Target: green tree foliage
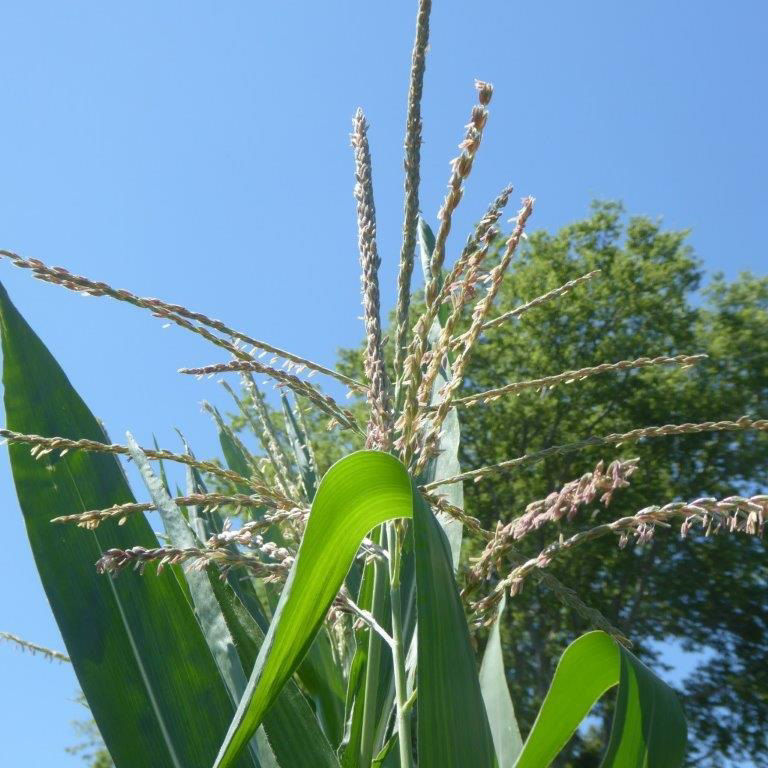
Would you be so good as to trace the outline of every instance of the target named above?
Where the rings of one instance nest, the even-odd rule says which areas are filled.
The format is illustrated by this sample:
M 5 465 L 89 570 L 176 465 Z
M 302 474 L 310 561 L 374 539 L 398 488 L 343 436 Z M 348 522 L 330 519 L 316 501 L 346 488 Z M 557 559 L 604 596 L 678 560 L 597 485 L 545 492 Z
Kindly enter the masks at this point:
M 86 720 L 76 720 L 72 724 L 78 739 L 78 743 L 66 748 L 66 752 L 71 755 L 80 757 L 89 768 L 114 768 L 114 762 L 105 747 L 102 737 L 94 720 L 90 718 Z M 91 715 L 86 699 L 80 692 L 76 700 L 85 707 Z
M 716 275 L 700 293 L 703 272 L 682 231 L 669 231 L 646 217 L 627 217 L 618 203 L 598 203 L 588 217 L 555 233 L 534 233 L 501 290 L 500 314 L 594 269 L 602 273 L 569 294 L 490 331 L 477 350 L 463 394 L 576 368 L 644 356 L 706 352 L 711 358 L 690 370 L 650 369 L 605 374 L 550 390 L 503 397 L 489 406 L 462 409 L 463 463 L 470 467 L 491 464 L 548 446 L 647 425 L 729 419 L 766 413 L 768 402 L 768 279 L 744 274 L 731 283 Z M 671 642 L 696 655 L 684 659 L 694 672 L 686 676 L 668 666 L 669 677 L 680 684 L 698 751 L 690 756 L 691 765 L 713 766 L 748 757 L 758 766 L 768 766 L 768 597 L 766 555 L 763 543 L 751 537 L 694 535 L 685 541 L 675 530 L 657 534 L 649 545 L 619 549 L 615 539 L 602 539 L 552 563 L 552 571 L 630 636 L 640 657 L 661 668 L 660 642 Z M 599 459 L 640 457 L 640 464 L 629 488 L 617 493 L 607 509 L 596 503 L 581 511 L 573 521 L 544 527 L 522 540 L 520 550 L 532 557 L 559 536 L 631 513 L 651 504 L 763 490 L 768 446 L 765 435 L 744 432 L 684 436 L 563 456 L 487 478 L 466 488 L 467 510 L 486 526 L 521 515 L 529 501 L 542 498 L 593 468 Z M 549 593 L 530 582 L 523 593 L 508 603 L 503 634 L 509 679 L 523 732 L 528 731 L 563 647 L 585 626 Z M 597 766 L 606 727 L 599 723 L 575 740 L 566 766 Z M 342 350 L 342 369 L 358 369 L 359 352 Z M 328 461 L 339 450 L 328 445 Z M 478 554 L 469 544 L 466 555 Z

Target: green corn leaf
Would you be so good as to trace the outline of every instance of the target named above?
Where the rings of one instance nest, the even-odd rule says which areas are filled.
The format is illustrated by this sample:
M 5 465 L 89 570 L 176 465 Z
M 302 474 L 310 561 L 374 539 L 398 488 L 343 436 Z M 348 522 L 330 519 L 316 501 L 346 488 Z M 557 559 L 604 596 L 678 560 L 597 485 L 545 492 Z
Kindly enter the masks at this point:
M 398 750 L 396 748 L 398 744 L 398 735 L 396 732 L 387 742 L 373 760 L 371 764 L 371 768 L 400 768 Z
M 228 468 L 242 477 L 247 478 L 251 477 L 251 471 L 247 459 L 244 455 L 240 447 L 225 430 L 219 429 L 218 436 L 225 462 Z M 249 493 L 248 486 L 240 485 L 237 490 L 241 493 Z
M 309 439 L 293 413 L 285 393 L 281 393 L 281 403 L 285 421 L 285 430 L 288 437 L 307 497 L 311 501 L 315 494 L 317 485 L 317 479 L 308 446 Z
M 188 585 L 195 612 L 207 643 L 225 685 L 235 706 L 243 695 L 247 682 L 247 677 L 240 660 L 230 631 L 211 585 L 208 571 L 189 568 L 182 575 Z M 154 504 L 157 508 L 172 546 L 182 549 L 197 546 L 197 540 L 178 507 L 167 492 L 167 483 L 154 474 L 147 458 L 130 433 L 127 433 L 127 442 L 130 454 L 140 473 Z M 254 766 L 276 765 L 265 736 L 257 733 L 257 738 L 249 743 Z M 210 567 L 211 575 L 216 576 L 214 568 Z
M 187 507 L 187 514 L 190 526 L 194 532 L 200 544 L 206 541 L 215 533 L 220 533 L 222 529 L 221 518 L 217 510 L 213 512 L 208 508 L 204 508 L 195 505 Z M 199 470 L 188 465 L 185 469 L 185 480 L 186 494 L 191 495 L 208 493 L 207 486 Z M 182 432 L 176 429 L 184 447 L 185 455 L 194 456 L 188 443 Z
M 345 691 L 341 669 L 335 662 L 328 633 L 321 628 L 296 670 L 296 674 L 314 706 L 317 718 L 321 725 L 326 736 L 334 747 L 338 747 L 343 738 L 344 724 Z M 281 591 L 281 585 L 273 583 L 263 583 L 264 592 L 273 615 L 279 602 Z
M 657 677 L 628 651 L 603 632 L 594 631 L 580 637 L 565 650 L 559 662 L 551 686 L 514 768 L 539 768 L 550 764 L 565 745 L 594 704 L 608 689 L 618 684 L 619 689 L 610 742 L 601 768 L 678 768 L 683 765 L 687 736 L 683 711 L 673 690 Z
M 365 625 L 355 632 L 356 647 L 349 670 L 345 706 L 345 728 L 343 740 L 338 750 L 342 768 L 358 768 L 363 740 L 364 715 L 367 689 L 366 682 L 366 675 L 371 637 L 371 629 Z M 376 577 L 375 564 L 371 562 L 365 566 L 357 598 L 357 606 L 370 612 L 373 608 L 374 584 Z
M 217 768 L 231 765 L 258 726 L 280 690 L 305 655 L 348 571 L 365 534 L 376 526 L 390 519 L 412 516 L 412 493 L 410 480 L 404 467 L 396 458 L 381 452 L 360 451 L 338 462 L 324 477 L 318 489 L 297 558 L 284 588 L 245 694 L 216 761 Z
M 522 749 L 522 741 L 506 679 L 506 673 L 502 653 L 500 626 L 507 598 L 502 598 L 497 615 L 490 632 L 480 671 L 480 685 L 493 739 L 494 747 L 499 768 L 512 768 Z
M 339 768 L 339 763 L 310 706 L 294 681 L 289 679 L 265 717 L 263 726 L 278 764 L 282 768 Z M 265 636 L 260 624 L 243 605 L 231 587 L 216 576 L 209 574 L 211 584 L 234 640 L 243 668 L 250 674 Z
M 341 670 L 334 657 L 327 631 L 322 626 L 297 670 L 300 681 L 314 703 L 318 718 L 328 739 L 334 746 L 338 746 L 343 737 L 344 725 L 345 688 Z
M 93 565 L 105 549 L 135 546 L 158 547 L 158 542 L 144 516 L 132 514 L 122 526 L 107 520 L 95 531 L 49 524 L 52 517 L 134 501 L 120 464 L 113 455 L 72 452 L 62 457 L 50 454 L 36 461 L 25 446 L 10 446 L 11 467 L 32 550 L 42 582 L 83 691 L 117 768 L 151 765 L 155 768 L 209 768 L 234 710 L 187 599 L 171 569 L 155 577 L 128 572 L 115 579 L 99 575 Z M 69 382 L 63 371 L 11 302 L 0 285 L 0 329 L 2 337 L 6 416 L 8 428 L 26 433 L 105 441 L 104 431 Z M 201 713 L 205 713 L 205 727 L 200 727 Z
M 495 764 L 493 744 L 481 692 L 466 620 L 454 577 L 450 548 L 443 530 L 420 494 L 414 494 L 413 528 L 417 588 L 418 726 L 417 736 L 419 768 L 492 768 Z
M 450 409 L 443 423 L 436 457 L 429 461 L 422 479 L 424 483 L 432 483 L 461 473 L 458 455 L 461 440 L 460 425 L 456 407 Z M 446 514 L 440 513 L 438 519 L 446 534 L 451 548 L 452 558 L 455 572 L 459 563 L 463 533 L 463 526 L 461 522 Z M 419 240 L 422 266 L 425 281 L 430 278 L 430 261 L 435 243 L 435 238 L 427 223 L 419 216 Z M 463 509 L 464 503 L 463 485 L 459 482 L 444 486 L 437 487 L 434 492 L 459 509 Z M 449 359 L 441 367 L 435 379 L 432 390 L 430 404 L 435 406 L 442 401 L 441 392 L 452 376 Z M 446 320 L 448 308 L 446 304 L 439 308 L 438 316 L 429 331 L 428 340 L 431 348 L 435 348 L 441 333 L 441 324 Z
M 424 218 L 419 215 L 418 222 L 418 237 L 420 260 L 425 280 L 429 279 L 431 272 L 430 263 L 435 244 L 435 237 L 430 227 Z
M 163 460 L 158 460 L 158 466 L 162 482 L 167 493 L 170 495 L 170 488 L 165 468 L 165 464 Z M 160 447 L 155 435 L 153 435 L 153 442 L 155 450 L 159 451 Z
M 344 734 L 345 689 L 341 670 L 333 655 L 327 633 L 320 631 L 298 670 L 300 680 L 314 701 L 317 713 L 325 732 L 332 744 L 339 745 Z M 280 397 L 285 423 L 285 430 L 306 497 L 311 501 L 315 496 L 317 485 L 317 478 L 309 448 L 309 437 L 291 409 L 287 396 L 283 392 Z
M 227 581 L 243 604 L 257 622 L 262 622 L 264 627 L 269 626 L 255 587 L 256 580 L 249 575 L 232 571 L 227 576 Z M 212 535 L 222 533 L 224 525 L 224 521 L 220 511 L 206 507 L 200 508 L 193 506 L 187 508 L 190 526 L 197 536 L 200 545 L 204 544 Z M 188 494 L 201 493 L 208 493 L 208 489 L 200 472 L 195 468 L 187 466 L 186 477 L 186 489 Z M 177 429 L 187 455 L 195 456 L 183 434 Z M 237 548 L 233 543 L 227 546 L 236 552 Z

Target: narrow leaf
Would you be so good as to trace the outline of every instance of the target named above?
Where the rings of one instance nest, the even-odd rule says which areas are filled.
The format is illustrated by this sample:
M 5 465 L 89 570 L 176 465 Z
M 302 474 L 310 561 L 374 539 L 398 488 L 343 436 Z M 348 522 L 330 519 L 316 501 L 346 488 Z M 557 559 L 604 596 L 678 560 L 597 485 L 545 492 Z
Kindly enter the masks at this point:
M 281 403 L 285 421 L 285 430 L 288 437 L 307 497 L 311 501 L 315 494 L 317 485 L 317 479 L 308 446 L 308 437 L 295 417 L 284 391 L 281 395 Z
M 522 749 L 522 740 L 507 683 L 501 643 L 500 629 L 506 598 L 503 598 L 499 606 L 498 613 L 490 632 L 480 671 L 480 685 L 493 740 L 497 760 L 499 768 L 512 768 Z
M 450 548 L 444 532 L 420 494 L 414 493 L 413 530 L 417 585 L 418 709 L 418 768 L 493 768 L 495 763 L 493 744 L 481 692 L 466 620 L 454 577 Z
M 594 631 L 581 636 L 565 650 L 558 664 L 552 683 L 514 768 L 538 768 L 550 764 L 565 745 L 594 704 L 607 690 L 618 683 L 620 685 L 610 743 L 601 768 L 678 768 L 683 765 L 686 743 L 686 725 L 681 706 L 674 692 L 631 654 L 603 631 Z
M 460 423 L 457 410 L 454 406 L 449 411 L 443 423 L 438 444 L 438 454 L 428 462 L 423 479 L 424 483 L 438 482 L 461 473 L 461 467 L 458 456 L 461 439 Z M 448 539 L 451 551 L 454 573 L 458 571 L 463 535 L 463 524 L 455 518 L 445 513 L 438 513 L 438 520 Z M 459 509 L 464 509 L 464 492 L 462 483 L 452 483 L 436 487 L 434 492 Z M 431 395 L 431 405 L 438 405 L 442 399 L 441 391 L 450 379 L 452 374 L 449 361 L 445 361 L 436 376 Z M 435 321 L 429 335 L 430 344 L 434 347 L 439 337 L 441 328 L 439 322 Z

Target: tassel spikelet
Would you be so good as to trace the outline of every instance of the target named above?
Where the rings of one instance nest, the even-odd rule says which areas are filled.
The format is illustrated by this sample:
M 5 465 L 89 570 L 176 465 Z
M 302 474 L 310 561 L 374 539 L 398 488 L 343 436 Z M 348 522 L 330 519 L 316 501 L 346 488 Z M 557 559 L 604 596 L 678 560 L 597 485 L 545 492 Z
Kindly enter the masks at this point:
M 368 401 L 370 409 L 370 417 L 367 430 L 366 447 L 388 451 L 391 441 L 389 387 L 387 373 L 383 355 L 378 273 L 380 265 L 376 237 L 376 217 L 373 193 L 372 170 L 367 134 L 367 121 L 359 108 L 353 120 L 354 127 L 351 140 L 355 153 L 355 196 L 357 203 L 358 243 L 360 256 L 364 319 L 366 338 L 364 364 L 368 385 Z
M 432 0 L 420 0 L 416 25 L 416 32 L 412 55 L 406 124 L 404 165 L 405 169 L 405 195 L 402 245 L 400 255 L 397 290 L 394 372 L 396 383 L 400 385 L 408 340 L 408 329 L 411 286 L 416 240 L 419 206 L 420 167 L 422 134 L 421 104 L 429 34 L 429 22 Z

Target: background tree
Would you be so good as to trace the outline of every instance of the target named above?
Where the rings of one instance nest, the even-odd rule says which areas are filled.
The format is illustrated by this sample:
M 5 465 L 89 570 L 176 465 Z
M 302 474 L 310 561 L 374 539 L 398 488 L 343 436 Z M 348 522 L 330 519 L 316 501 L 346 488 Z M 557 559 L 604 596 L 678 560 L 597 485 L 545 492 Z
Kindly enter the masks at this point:
M 605 374 L 546 391 L 504 396 L 488 408 L 461 408 L 464 460 L 467 466 L 481 466 L 552 445 L 641 426 L 765 415 L 768 403 L 768 279 L 744 274 L 730 284 L 717 274 L 700 294 L 703 272 L 682 231 L 668 231 L 646 217 L 626 217 L 620 203 L 595 203 L 589 217 L 552 234 L 536 232 L 503 287 L 498 309 L 500 314 L 594 269 L 602 272 L 567 295 L 490 331 L 476 352 L 463 394 L 589 365 L 648 356 L 705 352 L 710 358 L 689 370 L 650 369 Z M 659 667 L 658 643 L 671 642 L 696 655 L 694 672 L 684 678 L 669 668 L 684 695 L 687 715 L 700 747 L 689 759 L 692 765 L 713 766 L 750 757 L 756 766 L 768 766 L 768 585 L 764 545 L 751 537 L 681 538 L 672 530 L 644 546 L 616 547 L 616 540 L 602 539 L 552 563 L 552 571 L 630 636 L 639 655 Z M 467 511 L 487 526 L 519 516 L 531 500 L 539 499 L 593 468 L 599 459 L 640 457 L 631 486 L 617 494 L 607 509 L 595 502 L 572 522 L 546 526 L 522 540 L 520 550 L 532 557 L 558 536 L 674 499 L 686 500 L 764 489 L 768 442 L 763 435 L 744 432 L 692 435 L 561 456 L 466 485 Z M 527 730 L 551 679 L 552 667 L 564 647 L 584 625 L 548 593 L 531 585 L 507 606 L 504 632 L 509 679 L 522 729 Z M 576 738 L 564 766 L 597 766 L 607 717 Z M 341 350 L 341 370 L 359 370 L 359 350 Z M 322 458 L 330 463 L 342 448 L 328 440 Z

